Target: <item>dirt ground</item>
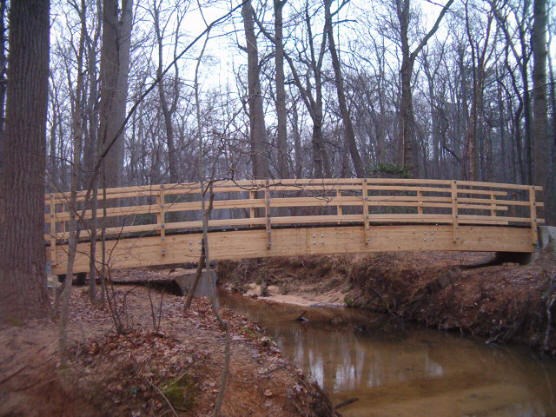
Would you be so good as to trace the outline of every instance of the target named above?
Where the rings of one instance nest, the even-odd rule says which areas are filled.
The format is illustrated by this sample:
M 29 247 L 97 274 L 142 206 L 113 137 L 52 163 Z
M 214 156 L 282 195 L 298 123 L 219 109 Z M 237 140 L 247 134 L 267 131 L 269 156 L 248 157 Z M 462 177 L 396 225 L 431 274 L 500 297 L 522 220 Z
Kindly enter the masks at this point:
M 519 343 L 556 356 L 556 338 L 554 320 L 556 313 L 556 260 L 553 252 L 545 252 L 529 265 L 521 265 L 515 262 L 504 262 L 497 265 L 488 264 L 495 259 L 493 254 L 440 252 L 436 253 L 380 253 L 371 255 L 311 257 L 219 263 L 219 278 L 222 285 L 230 290 L 279 302 L 290 302 L 306 305 L 345 305 L 389 314 L 405 320 L 421 323 L 429 327 L 478 336 L 490 343 Z
M 58 347 L 58 328 L 51 319 L 36 321 L 20 327 L 4 327 L 0 332 L 0 416 L 43 417 L 47 416 L 88 417 L 113 416 L 212 416 L 221 391 L 224 370 L 228 369 L 220 416 L 238 417 L 251 416 L 336 416 L 329 399 L 318 387 L 284 359 L 271 339 L 265 336 L 260 328 L 243 317 L 225 309 L 220 310 L 221 317 L 228 325 L 228 336 L 217 319 L 207 298 L 195 300 L 191 309 L 183 314 L 183 297 L 160 292 L 139 286 L 118 286 L 115 290 L 116 309 L 126 330 L 124 334 L 116 334 L 109 309 L 90 305 L 85 288 L 74 288 L 71 301 L 71 322 L 68 328 L 70 346 L 67 364 L 61 365 Z
M 224 369 L 228 369 L 220 416 L 337 416 L 325 393 L 282 357 L 276 346 L 257 325 L 230 310 L 220 309 L 221 318 L 228 324 L 228 336 L 216 317 L 208 300 L 198 298 L 188 312 L 183 312 L 184 297 L 129 283 L 115 287 L 114 308 L 126 332 L 116 334 L 110 308 L 90 305 L 85 288 L 74 288 L 71 301 L 71 321 L 68 328 L 70 350 L 67 363 L 61 366 L 58 348 L 58 328 L 52 319 L 31 322 L 24 326 L 0 328 L 0 416 L 76 416 L 89 417 L 112 416 L 212 416 L 219 400 Z M 219 282 L 225 289 L 268 300 L 305 305 L 344 305 L 377 311 L 435 328 L 479 336 L 492 343 L 523 343 L 551 355 L 556 355 L 556 339 L 554 325 L 556 294 L 556 261 L 553 253 L 546 253 L 528 266 L 509 262 L 488 266 L 493 255 L 473 253 L 391 253 L 371 255 L 308 257 L 218 263 Z M 173 274 L 167 270 L 121 272 L 120 281 L 140 281 L 165 280 Z M 230 351 L 228 368 L 226 364 L 226 345 Z

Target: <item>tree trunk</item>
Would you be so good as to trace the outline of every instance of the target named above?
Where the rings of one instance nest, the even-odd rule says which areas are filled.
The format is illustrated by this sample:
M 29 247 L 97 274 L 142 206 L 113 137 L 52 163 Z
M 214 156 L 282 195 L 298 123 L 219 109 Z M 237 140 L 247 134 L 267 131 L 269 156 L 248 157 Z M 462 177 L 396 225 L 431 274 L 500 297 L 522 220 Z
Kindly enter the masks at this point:
M 3 172 L 0 178 L 0 192 L 4 199 L 0 208 L 0 321 L 15 324 L 27 319 L 45 317 L 48 310 L 46 282 L 44 235 L 44 208 L 46 144 L 46 125 L 49 54 L 49 1 L 40 0 L 14 1 L 11 5 L 9 20 L 10 32 L 9 36 L 10 46 L 7 95 L 7 106 Z
M 254 11 L 251 4 L 251 0 L 246 0 L 242 6 L 242 14 L 247 47 L 248 63 L 248 99 L 249 109 L 251 156 L 253 178 L 260 179 L 268 178 L 269 174 L 269 169 L 266 160 L 266 130 L 264 118 L 263 101 L 259 76 L 259 67 L 257 41 L 254 28 Z
M 283 8 L 286 2 L 285 0 L 274 0 L 274 7 L 275 51 L 275 77 L 276 99 L 277 127 L 277 145 L 278 167 L 280 178 L 289 178 L 288 157 L 287 126 L 286 94 L 285 87 L 284 60 L 283 29 Z
M 533 68 L 533 122 L 532 131 L 534 140 L 533 147 L 533 160 L 534 184 L 546 187 L 549 170 L 550 152 L 550 145 L 548 135 L 547 102 L 546 88 L 547 84 L 546 66 L 547 62 L 546 37 L 547 21 L 546 4 L 546 0 L 534 0 L 534 18 L 532 38 Z
M 103 0 L 103 27 L 100 76 L 101 80 L 100 125 L 99 133 L 102 146 L 102 153 L 107 152 L 103 164 L 105 186 L 114 187 L 122 184 L 124 148 L 123 124 L 125 119 L 128 81 L 131 30 L 132 26 L 132 0 L 122 0 L 121 17 L 118 12 L 118 0 Z
M 353 125 L 347 104 L 342 73 L 340 60 L 337 51 L 333 34 L 332 19 L 330 8 L 332 0 L 324 0 L 325 16 L 325 29 L 328 34 L 328 41 L 335 78 L 335 83 L 337 94 L 339 107 L 344 127 L 344 141 L 348 146 L 356 175 L 360 178 L 365 177 L 365 168 L 362 161 L 357 147 Z
M 158 49 L 158 58 L 157 77 L 159 78 L 158 89 L 161 109 L 163 117 L 166 134 L 166 140 L 168 151 L 168 167 L 170 183 L 178 183 L 180 178 L 178 170 L 178 157 L 175 142 L 174 130 L 172 120 L 173 109 L 170 108 L 166 94 L 165 87 L 165 80 L 162 75 L 163 69 L 163 36 L 160 25 L 160 19 L 159 8 L 155 7 L 154 10 L 154 23 Z
M 5 38 L 6 28 L 6 20 L 7 0 L 0 0 L 0 171 L 2 166 L 2 157 L 3 153 L 2 149 L 3 141 L 3 136 L 5 120 L 5 105 L 7 85 L 6 73 L 7 65 L 6 55 L 7 39 Z
M 441 10 L 433 26 L 421 40 L 416 48 L 411 53 L 409 38 L 410 19 L 411 15 L 410 10 L 410 0 L 395 0 L 396 4 L 396 9 L 399 26 L 399 32 L 401 43 L 402 60 L 400 73 L 401 93 L 399 110 L 400 114 L 399 139 L 402 154 L 400 159 L 405 170 L 412 178 L 418 175 L 415 121 L 413 106 L 412 87 L 411 81 L 413 73 L 414 63 L 421 50 L 425 47 L 429 40 L 436 32 L 444 16 L 454 1 L 455 0 L 448 0 Z

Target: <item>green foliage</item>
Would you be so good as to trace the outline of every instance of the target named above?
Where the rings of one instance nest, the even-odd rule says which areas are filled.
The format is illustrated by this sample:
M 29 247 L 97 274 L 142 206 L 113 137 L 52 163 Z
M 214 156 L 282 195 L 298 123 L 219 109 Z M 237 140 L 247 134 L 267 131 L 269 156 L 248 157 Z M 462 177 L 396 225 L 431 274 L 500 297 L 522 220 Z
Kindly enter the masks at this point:
M 162 387 L 162 391 L 175 409 L 181 411 L 187 411 L 193 408 L 195 401 L 196 387 L 194 383 L 187 374 L 184 374 Z
M 371 169 L 371 173 L 376 176 L 379 177 L 407 178 L 411 177 L 408 171 L 407 168 L 400 166 L 396 164 L 388 163 L 379 163 L 375 168 Z

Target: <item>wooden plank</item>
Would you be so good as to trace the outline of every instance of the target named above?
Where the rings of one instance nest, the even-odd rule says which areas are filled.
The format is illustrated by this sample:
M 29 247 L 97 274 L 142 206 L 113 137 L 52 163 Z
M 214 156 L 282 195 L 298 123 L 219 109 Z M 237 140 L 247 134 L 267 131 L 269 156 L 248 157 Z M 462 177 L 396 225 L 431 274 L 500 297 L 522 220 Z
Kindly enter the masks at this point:
M 535 247 L 538 243 L 538 227 L 536 219 L 537 215 L 536 208 L 536 194 L 535 190 L 536 190 L 534 186 L 530 186 L 529 191 L 530 215 L 531 240 L 533 247 Z
M 255 211 L 254 204 L 252 203 L 250 203 L 249 211 L 249 215 L 250 219 L 254 219 L 255 217 Z M 249 191 L 249 199 L 251 200 L 255 200 L 255 192 L 253 191 Z
M 454 180 L 451 184 L 451 190 L 452 210 L 451 214 L 452 218 L 452 239 L 454 244 L 458 243 L 457 242 L 458 217 L 458 183 Z
M 423 192 L 420 190 L 418 190 L 417 193 L 417 205 L 418 215 L 423 215 Z
M 166 222 L 165 215 L 166 211 L 165 206 L 165 192 L 164 185 L 161 184 L 159 194 L 157 198 L 157 202 L 159 207 L 159 211 L 156 215 L 157 217 L 157 221 L 160 231 L 159 230 L 160 236 L 160 250 L 161 256 L 165 257 L 166 251 L 166 244 L 165 240 L 166 232 Z
M 270 188 L 280 190 L 313 189 L 333 189 L 337 186 L 346 186 L 351 189 L 357 189 L 360 179 L 295 179 L 273 180 L 269 183 Z M 418 186 L 435 185 L 440 187 L 423 187 L 426 188 L 435 188 L 435 190 L 449 190 L 450 181 L 444 180 L 406 179 L 386 179 L 368 178 L 368 183 L 371 187 L 392 186 L 401 191 L 408 191 Z M 130 187 L 110 188 L 106 190 L 106 199 L 113 199 L 154 196 L 160 191 L 160 185 L 147 185 Z M 242 180 L 240 181 L 217 181 L 214 186 L 215 192 L 237 192 L 253 190 L 262 190 L 265 186 L 264 180 Z M 487 191 L 468 187 L 491 188 L 497 188 L 505 190 L 527 190 L 529 186 L 502 183 L 469 181 L 460 181 L 460 192 L 474 194 Z M 198 183 L 165 184 L 166 195 L 183 194 L 198 194 L 199 187 Z M 63 203 L 69 201 L 70 192 L 48 194 L 45 198 L 49 201 L 53 195 L 56 203 Z M 77 193 L 78 202 L 82 202 L 88 191 L 83 190 Z M 542 191 L 542 187 L 534 186 L 535 191 Z M 103 199 L 103 195 L 98 195 L 99 200 Z M 396 184 L 402 186 L 396 188 Z M 503 192 L 497 189 L 497 193 Z
M 531 252 L 533 249 L 530 243 L 529 228 L 459 225 L 457 244 L 452 241 L 452 224 L 433 226 L 428 225 L 398 226 L 379 226 L 368 244 L 363 243 L 364 226 L 323 227 L 273 230 L 273 243 L 270 251 L 265 248 L 266 230 L 260 229 L 209 233 L 209 247 L 211 258 L 216 260 L 231 259 L 242 259 L 272 256 L 297 256 L 305 254 L 330 254 L 408 251 L 437 251 L 441 250 Z M 159 252 L 159 237 L 123 239 L 118 242 L 107 240 L 107 251 L 111 254 L 111 267 L 115 269 L 192 262 L 197 262 L 200 252 L 200 243 L 201 232 L 189 234 L 168 235 L 167 254 L 163 257 Z M 87 272 L 89 267 L 88 253 L 89 243 L 79 243 L 75 264 L 75 272 Z M 57 250 L 57 257 L 62 261 L 53 269 L 54 273 L 64 273 L 63 263 L 67 255 L 67 245 L 58 245 Z M 311 241 L 314 235 L 318 236 L 319 244 L 313 245 Z
M 52 267 L 57 266 L 56 249 L 56 235 L 57 231 L 56 228 L 57 224 L 56 213 L 56 204 L 55 197 L 51 195 L 49 211 L 50 211 L 49 215 L 50 221 L 50 252 L 49 259 Z
M 368 245 L 369 237 L 369 210 L 368 179 L 362 179 L 362 196 L 363 208 L 362 212 L 363 222 L 364 241 L 365 245 Z
M 490 212 L 491 216 L 495 217 L 497 213 L 495 212 L 497 211 L 496 206 L 497 208 L 496 201 L 496 196 L 493 195 L 495 194 L 491 194 L 490 197 L 491 203 L 490 208 Z M 507 206 L 506 209 L 507 211 Z
M 496 204 L 504 206 L 529 206 L 529 202 L 523 201 L 519 201 L 503 199 L 496 199 L 496 195 L 494 195 Z M 477 198 L 459 197 L 458 200 L 461 203 L 466 203 L 491 204 L 491 200 L 484 198 Z
M 269 181 L 267 179 L 266 183 L 265 194 L 265 220 L 266 218 L 265 224 L 267 236 L 267 241 L 266 246 L 267 250 L 271 250 L 272 246 L 272 240 L 271 217 L 271 202 L 270 193 L 268 185 L 269 185 Z
M 466 187 L 479 187 L 498 188 L 512 190 L 520 190 L 527 191 L 531 186 L 526 185 L 503 183 L 492 182 L 470 181 L 458 181 L 458 184 L 461 190 Z M 538 186 L 533 186 L 535 191 L 542 191 L 542 187 Z
M 360 197 L 350 196 L 346 196 L 340 197 L 332 196 L 330 197 L 297 197 L 275 198 L 272 199 L 272 206 L 276 208 L 299 207 L 319 207 L 348 206 L 359 206 L 363 203 Z
M 342 217 L 343 213 L 343 207 L 341 204 L 337 204 L 336 207 L 336 212 L 338 217 Z M 339 201 L 342 197 L 342 193 L 340 189 L 336 189 L 336 200 Z M 342 222 L 338 221 L 337 224 L 339 224 Z
M 384 191 L 405 192 L 409 191 L 410 192 L 415 192 L 420 191 L 424 192 L 445 193 L 450 193 L 450 188 L 431 187 L 421 186 L 411 186 L 403 185 L 405 186 L 387 185 L 380 185 L 368 184 L 368 191 Z

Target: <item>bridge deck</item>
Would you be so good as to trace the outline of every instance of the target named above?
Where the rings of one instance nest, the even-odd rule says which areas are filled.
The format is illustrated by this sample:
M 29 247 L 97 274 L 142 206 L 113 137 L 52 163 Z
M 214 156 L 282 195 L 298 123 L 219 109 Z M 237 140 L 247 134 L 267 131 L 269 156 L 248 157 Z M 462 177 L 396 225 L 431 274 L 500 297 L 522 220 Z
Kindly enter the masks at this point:
M 111 268 L 120 268 L 190 262 L 199 260 L 203 222 L 202 207 L 203 193 L 206 206 L 212 205 L 208 226 L 210 259 L 235 259 L 272 256 L 418 250 L 488 251 L 532 252 L 537 241 L 537 226 L 544 221 L 537 217 L 537 210 L 544 206 L 537 198 L 540 187 L 492 183 L 436 180 L 384 179 L 316 179 L 306 180 L 220 181 L 212 183 L 202 192 L 198 183 L 144 186 L 109 189 L 99 198 L 98 209 L 93 210 L 86 192 L 78 192 L 74 210 L 68 193 L 47 194 L 47 251 L 54 273 L 65 274 L 69 237 L 74 224 L 81 231 L 74 272 L 87 272 L 89 268 L 89 238 L 92 231 L 106 237 L 106 259 Z

